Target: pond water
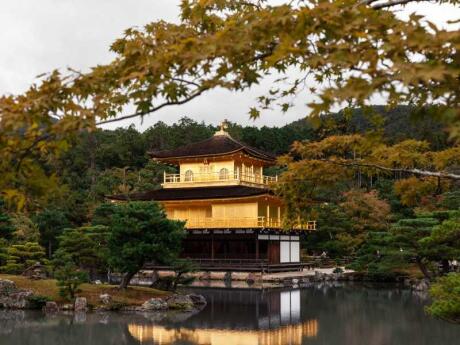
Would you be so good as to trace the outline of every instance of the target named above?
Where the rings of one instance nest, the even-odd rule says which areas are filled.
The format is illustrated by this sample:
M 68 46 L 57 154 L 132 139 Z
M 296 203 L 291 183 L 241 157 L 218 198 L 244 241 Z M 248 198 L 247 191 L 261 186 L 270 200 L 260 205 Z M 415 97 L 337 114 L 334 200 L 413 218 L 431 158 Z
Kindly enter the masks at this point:
M 201 312 L 184 314 L 170 313 L 163 314 L 115 313 L 91 313 L 80 315 L 67 315 L 45 316 L 40 312 L 0 311 L 0 344 L 17 345 L 142 345 L 147 344 L 176 345 L 261 345 L 342 344 L 377 345 L 418 344 L 443 345 L 460 344 L 460 326 L 433 319 L 425 315 L 423 308 L 426 301 L 424 297 L 406 290 L 367 287 L 360 285 L 323 285 L 302 289 L 281 289 L 259 290 L 237 289 L 192 289 L 198 293 L 205 295 L 209 303 Z

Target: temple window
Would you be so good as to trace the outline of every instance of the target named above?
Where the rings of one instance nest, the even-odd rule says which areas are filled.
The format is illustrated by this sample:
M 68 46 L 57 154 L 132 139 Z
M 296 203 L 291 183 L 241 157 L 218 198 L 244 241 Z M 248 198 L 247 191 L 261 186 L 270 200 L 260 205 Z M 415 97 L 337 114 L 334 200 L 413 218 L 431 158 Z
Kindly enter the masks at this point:
M 186 182 L 190 182 L 193 181 L 193 171 L 191 170 L 187 170 L 185 173 L 185 180 Z
M 222 180 L 228 180 L 229 176 L 229 172 L 227 168 L 223 168 L 221 169 L 220 170 L 219 175 L 219 179 Z

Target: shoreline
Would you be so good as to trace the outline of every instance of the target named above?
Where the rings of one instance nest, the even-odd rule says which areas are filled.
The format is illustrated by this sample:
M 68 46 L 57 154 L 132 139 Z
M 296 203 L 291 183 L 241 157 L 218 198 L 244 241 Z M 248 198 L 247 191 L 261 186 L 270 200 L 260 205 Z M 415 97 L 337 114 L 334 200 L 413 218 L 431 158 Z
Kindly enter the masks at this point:
M 0 275 L 0 309 L 42 309 L 48 313 L 75 311 L 96 311 L 135 312 L 168 311 L 173 310 L 190 311 L 201 308 L 207 304 L 203 296 L 192 293 L 184 295 L 183 291 L 189 288 L 253 289 L 257 290 L 291 288 L 307 288 L 319 284 L 331 284 L 342 282 L 367 283 L 374 284 L 379 283 L 390 284 L 396 287 L 409 289 L 420 292 L 427 292 L 430 285 L 426 280 L 413 278 L 402 277 L 393 281 L 371 280 L 366 275 L 351 270 L 313 269 L 300 272 L 289 272 L 266 274 L 266 275 L 243 272 L 230 273 L 226 272 L 197 272 L 193 274 L 197 279 L 189 286 L 184 286 L 179 289 L 182 293 L 173 292 L 154 289 L 146 286 L 151 284 L 151 280 L 147 279 L 151 272 L 144 271 L 134 278 L 127 290 L 119 290 L 116 285 L 101 284 L 82 284 L 82 290 L 73 302 L 62 298 L 58 294 L 55 280 L 50 279 L 32 280 L 24 276 Z M 160 278 L 169 276 L 173 272 L 162 271 L 154 273 Z

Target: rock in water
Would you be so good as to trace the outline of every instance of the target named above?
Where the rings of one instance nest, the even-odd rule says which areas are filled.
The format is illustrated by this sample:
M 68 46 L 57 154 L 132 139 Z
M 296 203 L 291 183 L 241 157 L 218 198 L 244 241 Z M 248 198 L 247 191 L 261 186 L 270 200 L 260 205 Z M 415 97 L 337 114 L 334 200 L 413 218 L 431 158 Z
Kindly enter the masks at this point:
M 74 307 L 74 311 L 77 312 L 86 312 L 87 310 L 87 301 L 85 297 L 77 297 L 75 300 Z
M 0 305 L 3 305 L 4 308 L 19 309 L 28 309 L 30 305 L 29 299 L 33 294 L 33 292 L 29 290 L 19 290 L 18 292 L 12 293 L 6 298 L 2 300 L 0 297 Z
M 105 305 L 109 305 L 112 301 L 112 297 L 108 294 L 107 293 L 105 294 L 101 294 L 99 297 L 100 301 Z
M 197 294 L 189 294 L 188 296 L 192 301 L 194 304 L 195 305 L 199 306 L 203 306 L 207 304 L 207 302 L 204 296 Z
M 18 289 L 16 285 L 13 281 L 9 280 L 0 280 L 0 307 L 11 309 L 26 309 L 30 307 L 29 296 L 30 298 L 33 294 L 32 290 Z
M 140 310 L 145 311 L 153 311 L 164 310 L 168 309 L 168 305 L 163 299 L 159 298 L 152 298 L 143 303 L 143 304 L 140 308 Z
M 413 289 L 416 291 L 427 291 L 429 288 L 430 287 L 429 282 L 427 279 L 423 279 L 419 281 L 413 286 Z
M 43 311 L 46 313 L 55 313 L 59 311 L 59 309 L 57 303 L 53 301 L 48 301 L 43 308 Z
M 187 295 L 182 295 L 177 294 L 170 296 L 166 301 L 169 308 L 172 309 L 180 310 L 189 311 L 194 309 L 194 303 L 191 298 Z

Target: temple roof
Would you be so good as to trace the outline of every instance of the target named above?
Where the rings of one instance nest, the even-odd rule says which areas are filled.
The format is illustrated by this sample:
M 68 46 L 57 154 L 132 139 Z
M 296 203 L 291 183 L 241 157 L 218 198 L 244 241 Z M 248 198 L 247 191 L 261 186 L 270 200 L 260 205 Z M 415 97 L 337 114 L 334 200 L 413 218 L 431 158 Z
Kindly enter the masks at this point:
M 276 158 L 273 154 L 265 152 L 256 148 L 249 146 L 234 139 L 225 132 L 219 131 L 211 138 L 187 145 L 172 150 L 154 151 L 149 152 L 150 156 L 155 159 L 169 161 L 187 158 L 208 157 L 222 156 L 239 152 L 243 152 L 252 157 L 271 163 L 275 162 Z
M 193 200 L 214 199 L 218 198 L 222 199 L 247 197 L 268 194 L 272 194 L 270 190 L 262 188 L 258 188 L 245 186 L 220 186 L 216 187 L 177 188 L 161 189 L 151 191 L 107 196 L 108 199 L 113 200 L 125 201 L 129 200 L 134 201 L 168 201 Z

